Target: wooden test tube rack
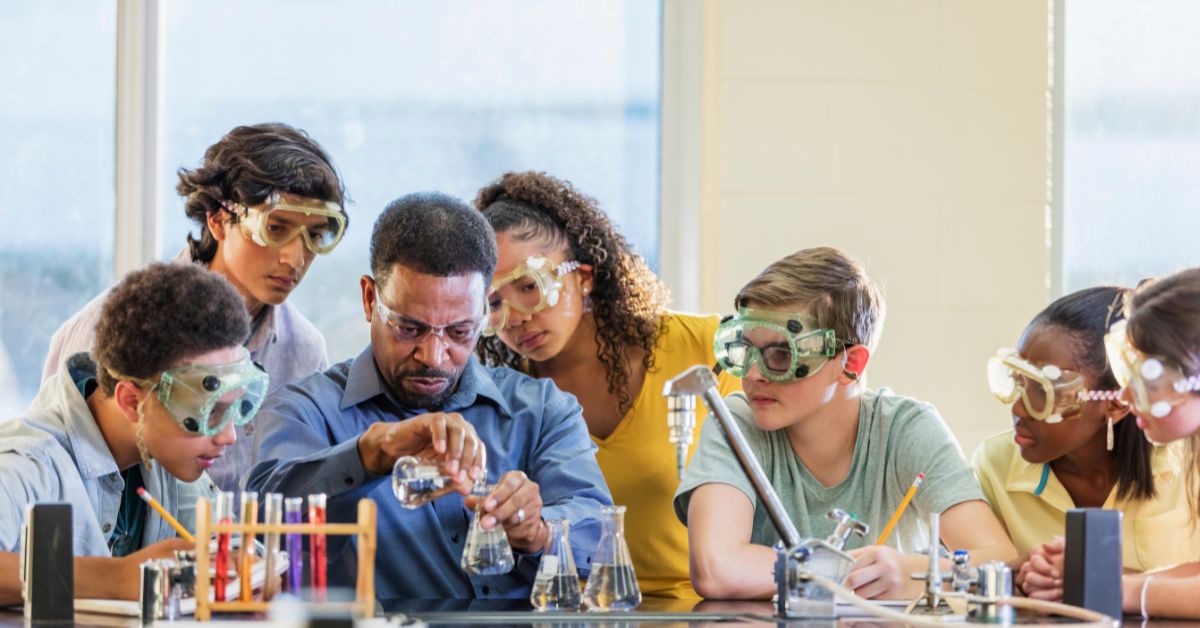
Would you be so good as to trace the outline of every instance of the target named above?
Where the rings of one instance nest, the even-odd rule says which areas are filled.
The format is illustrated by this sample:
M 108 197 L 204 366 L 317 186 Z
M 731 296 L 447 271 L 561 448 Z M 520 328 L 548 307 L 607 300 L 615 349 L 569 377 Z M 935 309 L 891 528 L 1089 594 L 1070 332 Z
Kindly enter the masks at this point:
M 321 602 L 323 608 L 345 606 L 358 611 L 368 618 L 373 616 L 375 604 L 374 567 L 377 538 L 377 507 L 373 500 L 364 498 L 359 501 L 357 523 L 349 524 L 267 524 L 263 523 L 245 524 L 239 523 L 211 524 L 211 502 L 206 498 L 199 498 L 196 507 L 196 597 L 195 620 L 209 621 L 213 612 L 263 612 L 269 608 L 268 600 L 210 602 L 210 579 L 209 568 L 211 560 L 209 541 L 213 534 L 228 533 L 250 535 L 277 533 L 283 538 L 289 534 L 311 535 L 320 534 L 339 536 L 358 535 L 358 569 L 355 602 L 345 603 Z M 268 574 L 267 578 L 274 578 L 275 574 Z M 299 559 L 295 557 L 289 557 L 289 561 Z

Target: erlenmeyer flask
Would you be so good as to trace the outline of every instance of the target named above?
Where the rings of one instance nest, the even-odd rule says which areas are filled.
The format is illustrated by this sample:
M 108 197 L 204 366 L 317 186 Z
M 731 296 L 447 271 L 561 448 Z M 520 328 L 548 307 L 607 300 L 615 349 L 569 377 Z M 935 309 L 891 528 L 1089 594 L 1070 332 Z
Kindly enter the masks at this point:
M 482 519 L 487 515 L 483 510 L 483 504 L 487 495 L 494 489 L 494 485 L 489 485 L 482 479 L 472 487 L 471 495 L 477 499 L 474 515 L 461 560 L 461 566 L 466 573 L 476 575 L 495 575 L 507 573 L 513 569 L 515 563 L 511 548 L 502 524 L 498 522 L 489 531 L 482 528 Z
M 625 506 L 606 506 L 601 509 L 601 536 L 592 560 L 591 570 L 584 593 L 583 601 L 590 611 L 633 610 L 641 603 L 641 594 L 623 532 Z
M 405 456 L 397 459 L 392 471 L 393 492 L 404 508 L 415 509 L 452 491 L 452 479 L 442 473 L 437 463 L 411 456 Z
M 581 603 L 581 595 L 580 584 L 568 538 L 570 522 L 565 520 L 549 520 L 545 522 L 549 528 L 549 543 L 541 559 L 532 589 L 530 600 L 535 609 L 540 611 L 555 610 L 577 610 Z

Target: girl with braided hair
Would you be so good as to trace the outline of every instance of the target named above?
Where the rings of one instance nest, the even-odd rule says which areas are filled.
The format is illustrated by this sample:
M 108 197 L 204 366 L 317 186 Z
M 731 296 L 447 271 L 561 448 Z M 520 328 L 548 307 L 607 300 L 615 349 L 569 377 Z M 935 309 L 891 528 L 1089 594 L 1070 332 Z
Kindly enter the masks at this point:
M 495 229 L 500 258 L 489 295 L 490 321 L 477 350 L 483 360 L 492 365 L 507 365 L 537 377 L 546 377 L 579 400 L 614 502 L 627 506 L 626 536 L 642 593 L 661 596 L 696 597 L 689 580 L 687 530 L 672 514 L 672 497 L 679 480 L 675 454 L 668 438 L 665 398 L 661 394 L 665 382 L 690 366 L 714 363 L 713 336 L 719 322 L 716 316 L 698 316 L 667 311 L 667 290 L 594 201 L 566 181 L 538 172 L 508 173 L 480 191 L 474 203 Z M 738 389 L 737 379 L 720 376 L 722 395 Z

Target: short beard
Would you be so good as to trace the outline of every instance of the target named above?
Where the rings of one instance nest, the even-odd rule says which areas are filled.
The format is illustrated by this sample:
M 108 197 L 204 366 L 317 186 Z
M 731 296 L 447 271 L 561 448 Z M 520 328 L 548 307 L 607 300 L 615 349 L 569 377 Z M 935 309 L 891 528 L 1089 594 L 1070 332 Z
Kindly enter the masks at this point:
M 396 399 L 401 405 L 411 409 L 440 410 L 442 405 L 456 392 L 461 374 L 437 369 L 424 369 L 424 370 L 393 373 L 388 379 L 388 385 Z M 434 378 L 445 378 L 449 383 L 441 392 L 430 396 L 411 393 L 404 388 L 403 380 L 409 377 Z

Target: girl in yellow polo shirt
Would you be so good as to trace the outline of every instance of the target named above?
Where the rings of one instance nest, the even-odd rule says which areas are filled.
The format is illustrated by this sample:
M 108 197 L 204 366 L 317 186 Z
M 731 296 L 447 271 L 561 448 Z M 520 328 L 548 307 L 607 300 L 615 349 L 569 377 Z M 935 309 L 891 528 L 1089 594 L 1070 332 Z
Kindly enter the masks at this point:
M 625 533 L 640 588 L 645 595 L 686 598 L 697 597 L 690 584 L 687 530 L 673 514 L 672 498 L 679 482 L 676 449 L 669 441 L 663 388 L 666 381 L 695 364 L 714 365 L 713 336 L 720 322 L 716 316 L 696 316 L 666 311 L 667 291 L 597 205 L 569 183 L 539 172 L 509 173 L 480 191 L 475 203 L 496 230 L 499 258 L 489 297 L 491 317 L 477 351 L 488 364 L 508 364 L 531 375 L 551 378 L 559 388 L 575 395 L 598 451 L 597 459 L 616 504 L 627 506 Z M 719 376 L 722 397 L 740 389 L 737 378 Z M 704 414 L 701 408 L 692 441 L 697 442 Z
M 973 455 L 973 464 L 986 497 L 1025 560 L 1017 574 L 1017 582 L 1032 596 L 1052 599 L 1061 597 L 1061 541 L 1051 541 L 1064 532 L 1065 512 L 1071 508 L 1096 507 L 1123 511 L 1123 562 L 1126 570 L 1141 571 L 1172 565 L 1185 556 L 1200 556 L 1200 534 L 1188 527 L 1187 485 L 1178 448 L 1155 448 L 1141 435 L 1126 403 L 1119 399 L 1119 387 L 1105 358 L 1104 335 L 1111 318 L 1119 318 L 1125 288 L 1099 287 L 1079 291 L 1056 300 L 1035 317 L 1022 335 L 1016 349 L 1002 350 L 989 362 L 989 381 L 996 397 L 1011 405 L 1013 429 L 986 440 Z

